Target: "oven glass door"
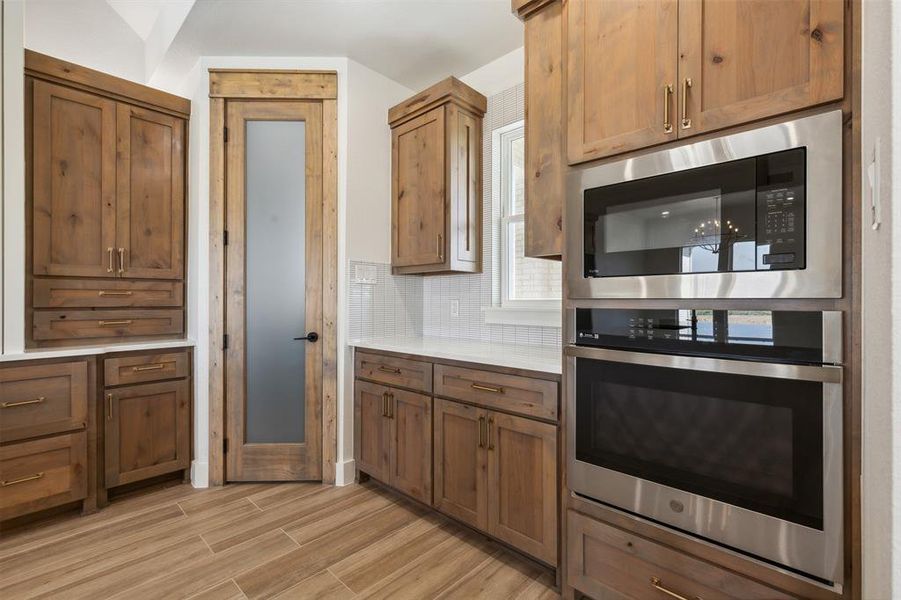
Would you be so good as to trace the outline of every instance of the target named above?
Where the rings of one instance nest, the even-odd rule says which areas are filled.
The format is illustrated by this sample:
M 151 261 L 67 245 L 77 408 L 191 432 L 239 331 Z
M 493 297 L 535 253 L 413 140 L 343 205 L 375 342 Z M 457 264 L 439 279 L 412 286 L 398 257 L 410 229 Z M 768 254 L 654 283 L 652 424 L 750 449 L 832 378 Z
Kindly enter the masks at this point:
M 816 529 L 823 529 L 824 514 L 823 431 L 823 382 L 689 370 L 580 358 L 576 360 L 575 411 L 575 451 L 577 460 Z

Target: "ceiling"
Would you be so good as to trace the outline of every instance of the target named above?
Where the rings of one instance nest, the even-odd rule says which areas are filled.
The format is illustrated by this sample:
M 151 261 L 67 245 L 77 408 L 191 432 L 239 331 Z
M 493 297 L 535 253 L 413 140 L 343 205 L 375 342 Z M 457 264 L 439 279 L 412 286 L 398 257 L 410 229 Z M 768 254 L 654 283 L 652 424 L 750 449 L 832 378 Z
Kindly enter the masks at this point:
M 147 83 L 171 83 L 185 77 L 201 56 L 348 57 L 412 89 L 420 89 L 451 74 L 461 76 L 522 46 L 523 26 L 511 11 L 510 0 L 29 0 L 26 6 L 26 46 Z

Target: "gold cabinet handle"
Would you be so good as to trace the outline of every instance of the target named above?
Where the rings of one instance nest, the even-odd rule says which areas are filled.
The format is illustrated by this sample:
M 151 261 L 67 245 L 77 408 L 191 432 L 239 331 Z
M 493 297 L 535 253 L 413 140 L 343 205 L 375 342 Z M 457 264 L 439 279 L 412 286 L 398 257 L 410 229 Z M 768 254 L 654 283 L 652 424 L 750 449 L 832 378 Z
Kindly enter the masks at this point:
M 382 366 L 379 366 L 378 369 L 379 371 L 388 373 L 397 374 L 401 374 L 401 369 Z
M 107 420 L 112 420 L 113 402 L 113 394 L 109 393 L 107 396 Z
M 47 399 L 43 396 L 29 400 L 13 402 L 4 402 L 0 404 L 0 408 L 9 408 L 42 403 Z
M 388 416 L 389 420 L 394 418 L 394 405 L 395 399 L 393 393 L 388 393 L 387 396 L 388 402 L 387 407 L 388 405 Z
M 499 386 L 490 386 L 476 383 L 472 383 L 471 388 L 473 389 L 495 393 L 504 394 L 504 388 Z
M 98 296 L 102 297 L 109 296 L 132 296 L 134 292 L 129 291 L 105 290 L 98 290 Z
M 489 417 L 487 424 L 487 442 L 488 450 L 494 450 L 495 448 L 494 443 L 492 437 L 492 433 L 494 425 L 494 419 Z
M 692 78 L 686 78 L 683 80 L 682 97 L 681 99 L 682 103 L 682 108 L 681 129 L 688 129 L 692 127 L 692 122 L 690 118 L 688 118 L 688 105 L 687 107 L 689 90 L 692 86 Z
M 478 419 L 479 426 L 478 437 L 478 448 L 484 448 L 484 430 L 486 425 L 484 416 L 480 416 Z
M 388 414 L 387 404 L 388 400 L 388 394 L 389 393 L 385 392 L 382 395 L 382 416 L 387 418 Z
M 651 585 L 658 591 L 663 593 L 672 598 L 679 600 L 692 600 L 687 597 L 670 590 L 663 586 L 661 580 L 657 577 L 651 577 Z M 703 600 L 699 596 L 695 596 L 693 600 Z
M 444 261 L 444 249 L 443 238 L 442 234 L 437 234 L 437 247 L 438 257 L 440 261 Z
M 39 473 L 13 480 L 6 480 L 0 481 L 0 486 L 5 487 L 26 482 L 40 479 L 44 476 L 44 472 L 39 472 Z
M 101 327 L 107 327 L 124 325 L 128 325 L 132 324 L 133 320 L 126 320 L 110 321 L 100 320 L 97 324 Z
M 667 84 L 664 86 L 663 97 L 663 106 L 664 110 L 663 127 L 664 133 L 673 133 L 673 126 L 670 117 L 670 103 L 674 90 L 672 84 Z
M 132 369 L 133 372 L 152 371 L 157 370 L 161 370 L 165 368 L 165 363 L 160 363 L 152 365 L 144 366 L 134 366 Z
M 113 250 L 112 246 L 107 248 L 108 256 L 108 267 L 107 271 L 108 273 L 112 273 L 114 269 L 113 260 Z
M 125 270 L 125 256 L 126 248 L 118 248 L 119 264 L 118 272 L 122 274 Z

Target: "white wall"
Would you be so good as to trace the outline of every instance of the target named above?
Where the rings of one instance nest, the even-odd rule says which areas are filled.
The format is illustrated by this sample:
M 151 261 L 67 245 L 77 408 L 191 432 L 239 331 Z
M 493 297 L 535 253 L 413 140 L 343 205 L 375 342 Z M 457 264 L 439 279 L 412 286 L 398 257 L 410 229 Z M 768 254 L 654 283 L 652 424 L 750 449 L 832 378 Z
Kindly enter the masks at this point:
M 461 77 L 460 80 L 487 96 L 491 96 L 518 85 L 524 81 L 524 48 L 520 47 Z
M 862 238 L 863 337 L 862 512 L 863 598 L 875 600 L 901 598 L 901 396 L 901 327 L 897 324 L 901 310 L 901 4 L 879 0 L 862 3 L 863 83 L 862 97 L 863 209 Z M 871 211 L 874 199 L 878 215 L 875 221 Z M 873 182 L 867 174 L 871 169 Z

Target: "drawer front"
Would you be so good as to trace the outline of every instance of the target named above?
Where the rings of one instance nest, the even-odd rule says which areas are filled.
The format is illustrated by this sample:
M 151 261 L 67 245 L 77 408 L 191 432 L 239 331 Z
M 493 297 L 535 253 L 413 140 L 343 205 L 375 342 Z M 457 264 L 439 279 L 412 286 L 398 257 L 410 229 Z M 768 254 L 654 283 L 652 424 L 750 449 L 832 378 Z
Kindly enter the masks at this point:
M 97 338 L 111 338 L 137 336 L 175 335 L 183 333 L 183 310 L 161 310 L 56 311 L 35 311 L 34 316 L 34 329 L 33 336 L 35 340 L 71 340 Z
M 432 391 L 432 363 L 357 351 L 355 355 L 355 373 L 357 377 L 389 385 L 408 388 L 429 393 Z
M 11 518 L 55 506 L 83 499 L 87 496 L 86 473 L 86 432 L 79 432 L 13 444 L 0 447 L 0 520 Z
M 792 598 L 782 592 L 631 533 L 595 520 L 574 511 L 567 511 L 567 583 L 583 593 L 599 598 L 615 597 L 664 599 L 678 597 L 712 600 L 722 599 L 769 600 Z
M 181 378 L 190 376 L 189 356 L 187 352 L 171 352 L 173 353 L 155 354 L 111 358 L 104 360 L 105 386 L 113 386 Z
M 88 362 L 83 360 L 77 362 L 22 366 L 0 369 L 0 441 L 6 442 L 84 428 L 87 420 L 88 374 Z
M 487 407 L 549 420 L 558 420 L 558 382 L 521 376 L 504 374 L 481 370 L 443 365 L 435 365 L 435 394 L 441 396 L 482 405 Z
M 82 280 L 77 279 L 35 279 L 33 287 L 33 307 L 38 308 L 85 308 L 156 307 L 179 307 L 183 306 L 184 290 L 184 283 L 174 281 Z

